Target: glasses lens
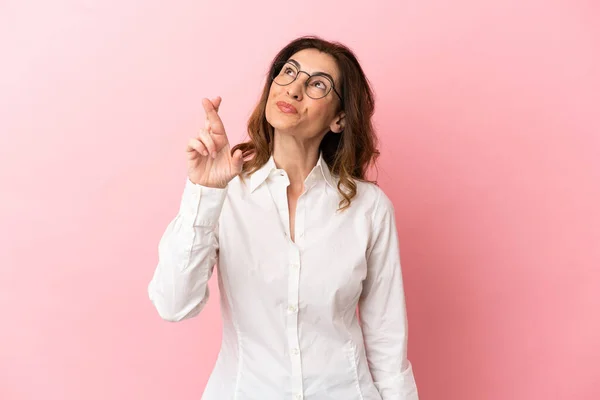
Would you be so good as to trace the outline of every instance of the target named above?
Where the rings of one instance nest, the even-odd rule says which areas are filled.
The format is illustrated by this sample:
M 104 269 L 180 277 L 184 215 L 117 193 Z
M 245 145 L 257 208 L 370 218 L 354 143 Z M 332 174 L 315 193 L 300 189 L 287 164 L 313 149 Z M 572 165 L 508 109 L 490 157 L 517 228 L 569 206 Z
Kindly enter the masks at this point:
M 306 90 L 308 96 L 314 99 L 324 98 L 330 91 L 332 88 L 332 84 L 330 80 L 325 77 L 316 75 L 318 76 L 313 76 L 307 81 L 307 85 Z
M 280 65 L 276 68 L 275 73 L 274 81 L 279 85 L 287 85 L 295 80 L 298 72 L 296 68 L 290 63 L 287 63 Z

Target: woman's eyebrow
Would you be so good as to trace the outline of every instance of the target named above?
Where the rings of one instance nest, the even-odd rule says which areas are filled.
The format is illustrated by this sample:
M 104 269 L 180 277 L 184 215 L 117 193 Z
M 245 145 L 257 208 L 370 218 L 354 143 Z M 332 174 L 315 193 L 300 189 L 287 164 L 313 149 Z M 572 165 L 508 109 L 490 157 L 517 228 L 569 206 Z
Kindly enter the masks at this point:
M 316 72 L 311 75 L 327 76 L 332 82 L 336 82 L 335 81 L 331 75 L 327 73 L 319 71 Z M 301 70 L 301 66 L 300 63 L 293 59 L 288 59 L 290 60 L 286 61 L 292 64 L 299 70 Z

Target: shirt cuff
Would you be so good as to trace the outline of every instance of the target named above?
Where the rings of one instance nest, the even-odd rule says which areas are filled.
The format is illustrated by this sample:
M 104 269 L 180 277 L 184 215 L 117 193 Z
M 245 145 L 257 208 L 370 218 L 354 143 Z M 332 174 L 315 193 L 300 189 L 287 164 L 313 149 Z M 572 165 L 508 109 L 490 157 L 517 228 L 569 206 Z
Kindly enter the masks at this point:
M 384 400 L 419 400 L 417 388 L 412 368 L 412 364 L 409 362 L 406 370 L 397 375 L 390 377 L 383 381 L 374 382 L 376 387 Z
M 208 187 L 193 183 L 187 178 L 183 194 L 180 205 L 180 214 L 186 218 L 193 219 L 195 226 L 215 227 L 217 223 L 227 194 L 227 188 L 216 188 Z

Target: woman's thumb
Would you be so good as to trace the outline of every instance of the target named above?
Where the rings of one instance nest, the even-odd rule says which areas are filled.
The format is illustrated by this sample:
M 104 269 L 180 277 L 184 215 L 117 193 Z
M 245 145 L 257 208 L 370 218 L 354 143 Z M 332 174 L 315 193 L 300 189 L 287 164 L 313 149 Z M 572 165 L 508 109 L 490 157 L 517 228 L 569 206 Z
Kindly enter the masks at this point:
M 241 173 L 243 165 L 243 163 L 242 150 L 238 149 L 234 153 L 232 157 L 232 162 L 234 169 L 235 173 L 237 174 Z

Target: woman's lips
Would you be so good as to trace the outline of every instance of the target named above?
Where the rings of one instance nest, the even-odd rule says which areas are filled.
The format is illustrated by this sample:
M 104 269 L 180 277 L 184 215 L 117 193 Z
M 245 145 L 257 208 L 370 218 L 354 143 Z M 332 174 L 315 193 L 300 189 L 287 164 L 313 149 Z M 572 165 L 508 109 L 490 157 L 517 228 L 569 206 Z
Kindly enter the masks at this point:
M 285 113 L 288 113 L 293 114 L 297 113 L 297 109 L 292 105 L 288 103 L 281 101 L 280 101 L 276 103 L 276 104 L 281 111 Z

